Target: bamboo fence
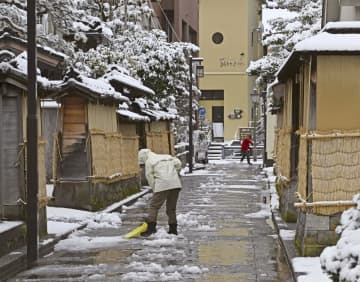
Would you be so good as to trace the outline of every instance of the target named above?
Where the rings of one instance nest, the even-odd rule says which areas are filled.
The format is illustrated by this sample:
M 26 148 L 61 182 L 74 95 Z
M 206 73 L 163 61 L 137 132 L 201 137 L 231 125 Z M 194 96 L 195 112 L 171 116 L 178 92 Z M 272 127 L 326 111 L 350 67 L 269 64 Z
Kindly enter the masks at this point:
M 152 150 L 154 152 L 160 154 L 174 154 L 173 150 L 169 149 L 175 147 L 171 145 L 171 136 L 169 141 L 169 131 L 162 131 L 160 132 L 148 132 L 146 135 L 146 140 L 147 148 Z
M 92 175 L 91 177 L 93 181 L 105 181 L 110 183 L 121 179 L 125 179 L 138 174 L 139 173 L 138 160 L 137 158 L 138 154 L 138 136 L 123 136 L 117 133 L 106 133 L 94 131 L 90 133 L 92 168 Z
M 343 211 L 349 207 L 349 203 L 355 194 L 360 193 L 360 132 L 332 132 L 319 132 L 301 135 L 301 142 L 299 154 L 299 194 L 307 200 L 311 197 L 312 204 L 311 207 L 314 213 L 329 215 Z M 307 170 L 311 175 L 311 195 L 309 195 L 306 189 L 307 177 Z M 311 143 L 311 148 L 309 152 L 309 156 L 307 156 L 307 144 Z M 310 167 L 307 167 L 307 160 Z
M 285 129 L 280 129 L 277 131 L 276 142 L 276 172 L 279 179 L 290 179 L 290 159 L 291 137 L 291 130 L 289 129 L 283 128 Z

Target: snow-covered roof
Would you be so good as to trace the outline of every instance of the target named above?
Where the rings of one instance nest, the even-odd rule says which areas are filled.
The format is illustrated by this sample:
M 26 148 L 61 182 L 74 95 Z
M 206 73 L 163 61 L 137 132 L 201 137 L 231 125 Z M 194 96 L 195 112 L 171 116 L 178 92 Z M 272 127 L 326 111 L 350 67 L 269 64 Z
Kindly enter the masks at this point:
M 302 52 L 309 51 L 336 51 L 340 52 L 345 51 L 360 51 L 360 21 L 345 21 L 341 22 L 330 22 L 325 25 L 321 32 L 298 43 L 294 47 L 294 51 Z
M 169 120 L 176 119 L 177 117 L 177 115 L 166 112 L 161 110 L 143 109 L 142 108 L 141 113 L 148 115 L 156 120 Z
M 116 83 L 122 84 L 120 85 L 126 86 L 139 91 L 145 95 L 154 95 L 155 93 L 153 90 L 148 87 L 144 86 L 141 81 L 123 73 L 115 69 L 114 69 L 104 75 L 103 78 L 105 79 L 111 83 L 113 83 L 116 88 Z
M 75 88 L 83 92 L 89 96 L 89 98 L 95 98 L 106 99 L 111 98 L 119 102 L 129 102 L 129 99 L 116 90 L 105 80 L 101 78 L 96 79 L 90 78 L 80 74 L 73 70 L 71 70 L 65 78 L 65 80 L 58 83 L 52 85 L 52 93 L 48 96 L 55 97 L 71 88 Z
M 116 112 L 121 116 L 132 121 L 140 121 L 149 122 L 150 120 L 151 119 L 147 116 L 141 115 L 131 111 L 127 109 L 118 109 Z
M 21 69 L 18 69 L 12 66 L 10 63 L 6 62 L 0 62 L 0 74 L 13 74 L 23 79 L 26 79 L 27 73 L 22 71 Z
M 11 76 L 15 78 L 23 83 L 26 89 L 27 89 L 27 61 L 26 52 L 24 52 L 8 62 L 0 62 L 0 75 L 7 76 Z M 38 85 L 43 89 L 47 89 L 51 84 L 51 82 L 46 78 L 41 76 L 40 72 L 38 69 L 37 81 Z
M 317 52 L 326 51 L 339 51 L 337 52 L 344 51 L 360 51 L 360 33 L 358 34 L 352 33 L 354 34 L 341 34 L 335 33 L 321 32 L 316 35 L 312 37 L 306 39 L 296 44 L 293 51 L 305 52 L 306 51 L 319 51 Z
M 20 45 L 24 47 L 20 48 L 18 46 L 12 45 L 10 47 L 10 51 L 14 51 L 15 49 L 19 52 L 20 50 L 21 52 L 26 50 L 27 42 L 26 40 L 13 36 L 6 32 L 0 35 L 0 46 L 3 48 L 7 47 L 6 46 L 6 41 L 10 41 L 15 42 Z M 45 53 L 49 55 L 58 57 L 64 60 L 68 59 L 69 57 L 65 54 L 47 46 L 44 46 L 37 44 L 37 51 L 41 53 Z
M 161 109 L 159 105 L 155 103 L 152 103 L 152 105 L 149 105 L 149 104 L 145 99 L 141 98 L 137 98 L 134 103 L 139 106 L 140 112 L 140 113 L 149 116 L 151 119 L 156 120 L 172 120 L 177 118 L 177 114 L 169 111 L 165 111 Z
M 280 79 L 289 73 L 288 71 L 294 61 L 298 60 L 302 54 L 309 53 L 313 53 L 320 54 L 318 53 L 333 54 L 360 54 L 360 22 L 351 22 L 341 22 L 337 23 L 331 22 L 326 25 L 321 32 L 311 37 L 305 39 L 296 44 L 290 54 L 279 69 L 276 75 Z M 358 29 L 358 32 L 353 31 Z
M 99 98 L 112 98 L 121 102 L 125 101 L 129 101 L 129 99 L 118 92 L 109 84 L 105 81 L 101 79 L 94 79 L 83 76 L 81 76 L 81 81 L 74 78 L 70 78 L 70 79 L 57 86 L 60 91 L 61 92 L 66 89 L 73 87 L 97 96 Z
M 360 21 L 340 21 L 336 22 L 328 22 L 324 27 L 322 30 L 323 31 L 328 31 L 345 30 L 349 30 L 360 29 Z
M 0 55 L 1 57 L 5 56 L 12 59 L 15 58 L 16 55 L 12 52 L 8 50 L 0 50 Z

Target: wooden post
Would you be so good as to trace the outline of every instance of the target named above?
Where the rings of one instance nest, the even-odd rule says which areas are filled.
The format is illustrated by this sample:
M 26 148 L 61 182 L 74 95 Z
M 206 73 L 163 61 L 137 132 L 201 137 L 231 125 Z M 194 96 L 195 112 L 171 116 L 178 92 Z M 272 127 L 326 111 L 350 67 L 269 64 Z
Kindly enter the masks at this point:
M 27 136 L 27 213 L 26 217 L 27 229 L 27 266 L 30 268 L 38 258 L 38 177 L 38 129 L 37 106 L 37 82 L 36 75 L 37 71 L 36 56 L 36 0 L 27 0 L 27 23 L 28 43 L 27 48 L 28 64 L 27 68 L 28 78 L 28 97 Z

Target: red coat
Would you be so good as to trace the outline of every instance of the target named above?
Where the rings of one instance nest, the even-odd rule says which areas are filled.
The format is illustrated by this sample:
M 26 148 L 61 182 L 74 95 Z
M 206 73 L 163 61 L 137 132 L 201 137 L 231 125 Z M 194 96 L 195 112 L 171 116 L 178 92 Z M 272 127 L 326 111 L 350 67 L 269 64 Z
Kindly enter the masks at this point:
M 246 137 L 242 142 L 241 147 L 241 151 L 245 151 L 249 150 L 250 144 L 253 145 L 253 141 L 248 137 Z

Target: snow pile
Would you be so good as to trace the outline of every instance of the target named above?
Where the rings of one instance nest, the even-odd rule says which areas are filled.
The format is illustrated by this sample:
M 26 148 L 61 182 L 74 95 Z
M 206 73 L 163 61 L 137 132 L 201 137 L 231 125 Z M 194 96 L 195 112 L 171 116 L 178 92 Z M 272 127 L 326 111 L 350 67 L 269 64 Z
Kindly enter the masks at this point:
M 121 281 L 147 281 L 145 282 L 154 281 L 184 281 L 183 274 L 201 274 L 208 271 L 208 269 L 195 266 L 183 265 L 185 266 L 171 265 L 163 266 L 158 263 L 152 263 L 133 262 L 126 267 L 129 268 L 133 271 L 122 276 Z
M 265 173 L 266 172 L 270 186 L 270 206 L 271 210 L 279 209 L 279 196 L 276 190 L 276 186 L 275 185 L 276 181 L 276 177 L 274 174 L 274 168 L 272 167 L 267 167 L 269 168 L 264 168 Z
M 120 214 L 115 212 L 111 213 L 103 212 L 95 213 L 87 211 L 83 211 L 74 209 L 57 207 L 47 207 L 47 211 L 48 221 L 47 225 L 49 234 L 61 235 L 71 231 L 79 227 L 85 223 L 89 229 L 111 228 L 118 228 L 122 223 L 120 216 Z
M 73 233 L 66 239 L 61 241 L 54 246 L 55 251 L 62 251 L 83 252 L 87 252 L 91 250 L 108 248 L 117 246 L 118 245 L 126 240 L 121 236 L 99 236 L 95 237 L 83 236 L 79 236 L 82 234 L 81 230 Z
M 120 213 L 114 212 L 112 213 L 97 213 L 92 220 L 88 222 L 87 227 L 92 229 L 101 228 L 118 228 L 122 223 L 121 216 L 120 218 Z
M 89 220 L 93 217 L 93 213 L 88 211 L 83 211 L 74 209 L 57 207 L 49 207 L 49 206 L 45 209 L 47 209 L 47 216 L 48 220 L 52 221 L 63 222 L 85 222 Z
M 151 238 L 153 239 L 151 240 L 144 240 L 142 244 L 145 246 L 157 247 L 161 247 L 172 246 L 176 244 L 177 238 L 175 235 L 171 235 L 166 232 L 164 228 L 160 228 Z
M 292 260 L 292 262 L 293 266 L 296 273 L 306 273 L 303 275 L 301 275 L 297 277 L 297 281 L 300 282 L 329 282 L 333 281 L 327 276 L 322 273 L 320 265 L 319 257 L 297 257 Z
M 279 234 L 282 239 L 285 240 L 294 240 L 295 238 L 296 231 L 295 230 L 291 230 L 281 229 L 280 230 Z
M 360 281 L 360 259 L 359 261 L 360 253 L 360 194 L 358 194 L 353 197 L 353 201 L 357 204 L 357 207 L 346 210 L 341 216 L 340 225 L 336 228 L 336 232 L 342 234 L 336 245 L 325 248 L 320 257 L 321 267 L 337 281 Z
M 216 229 L 215 227 L 211 226 L 211 224 L 208 220 L 206 216 L 200 215 L 198 215 L 192 212 L 189 212 L 185 214 L 178 214 L 177 217 L 178 224 L 184 228 L 189 228 L 193 230 L 204 231 L 215 231 Z M 200 223 L 199 220 L 207 221 L 206 222 L 205 224 Z

